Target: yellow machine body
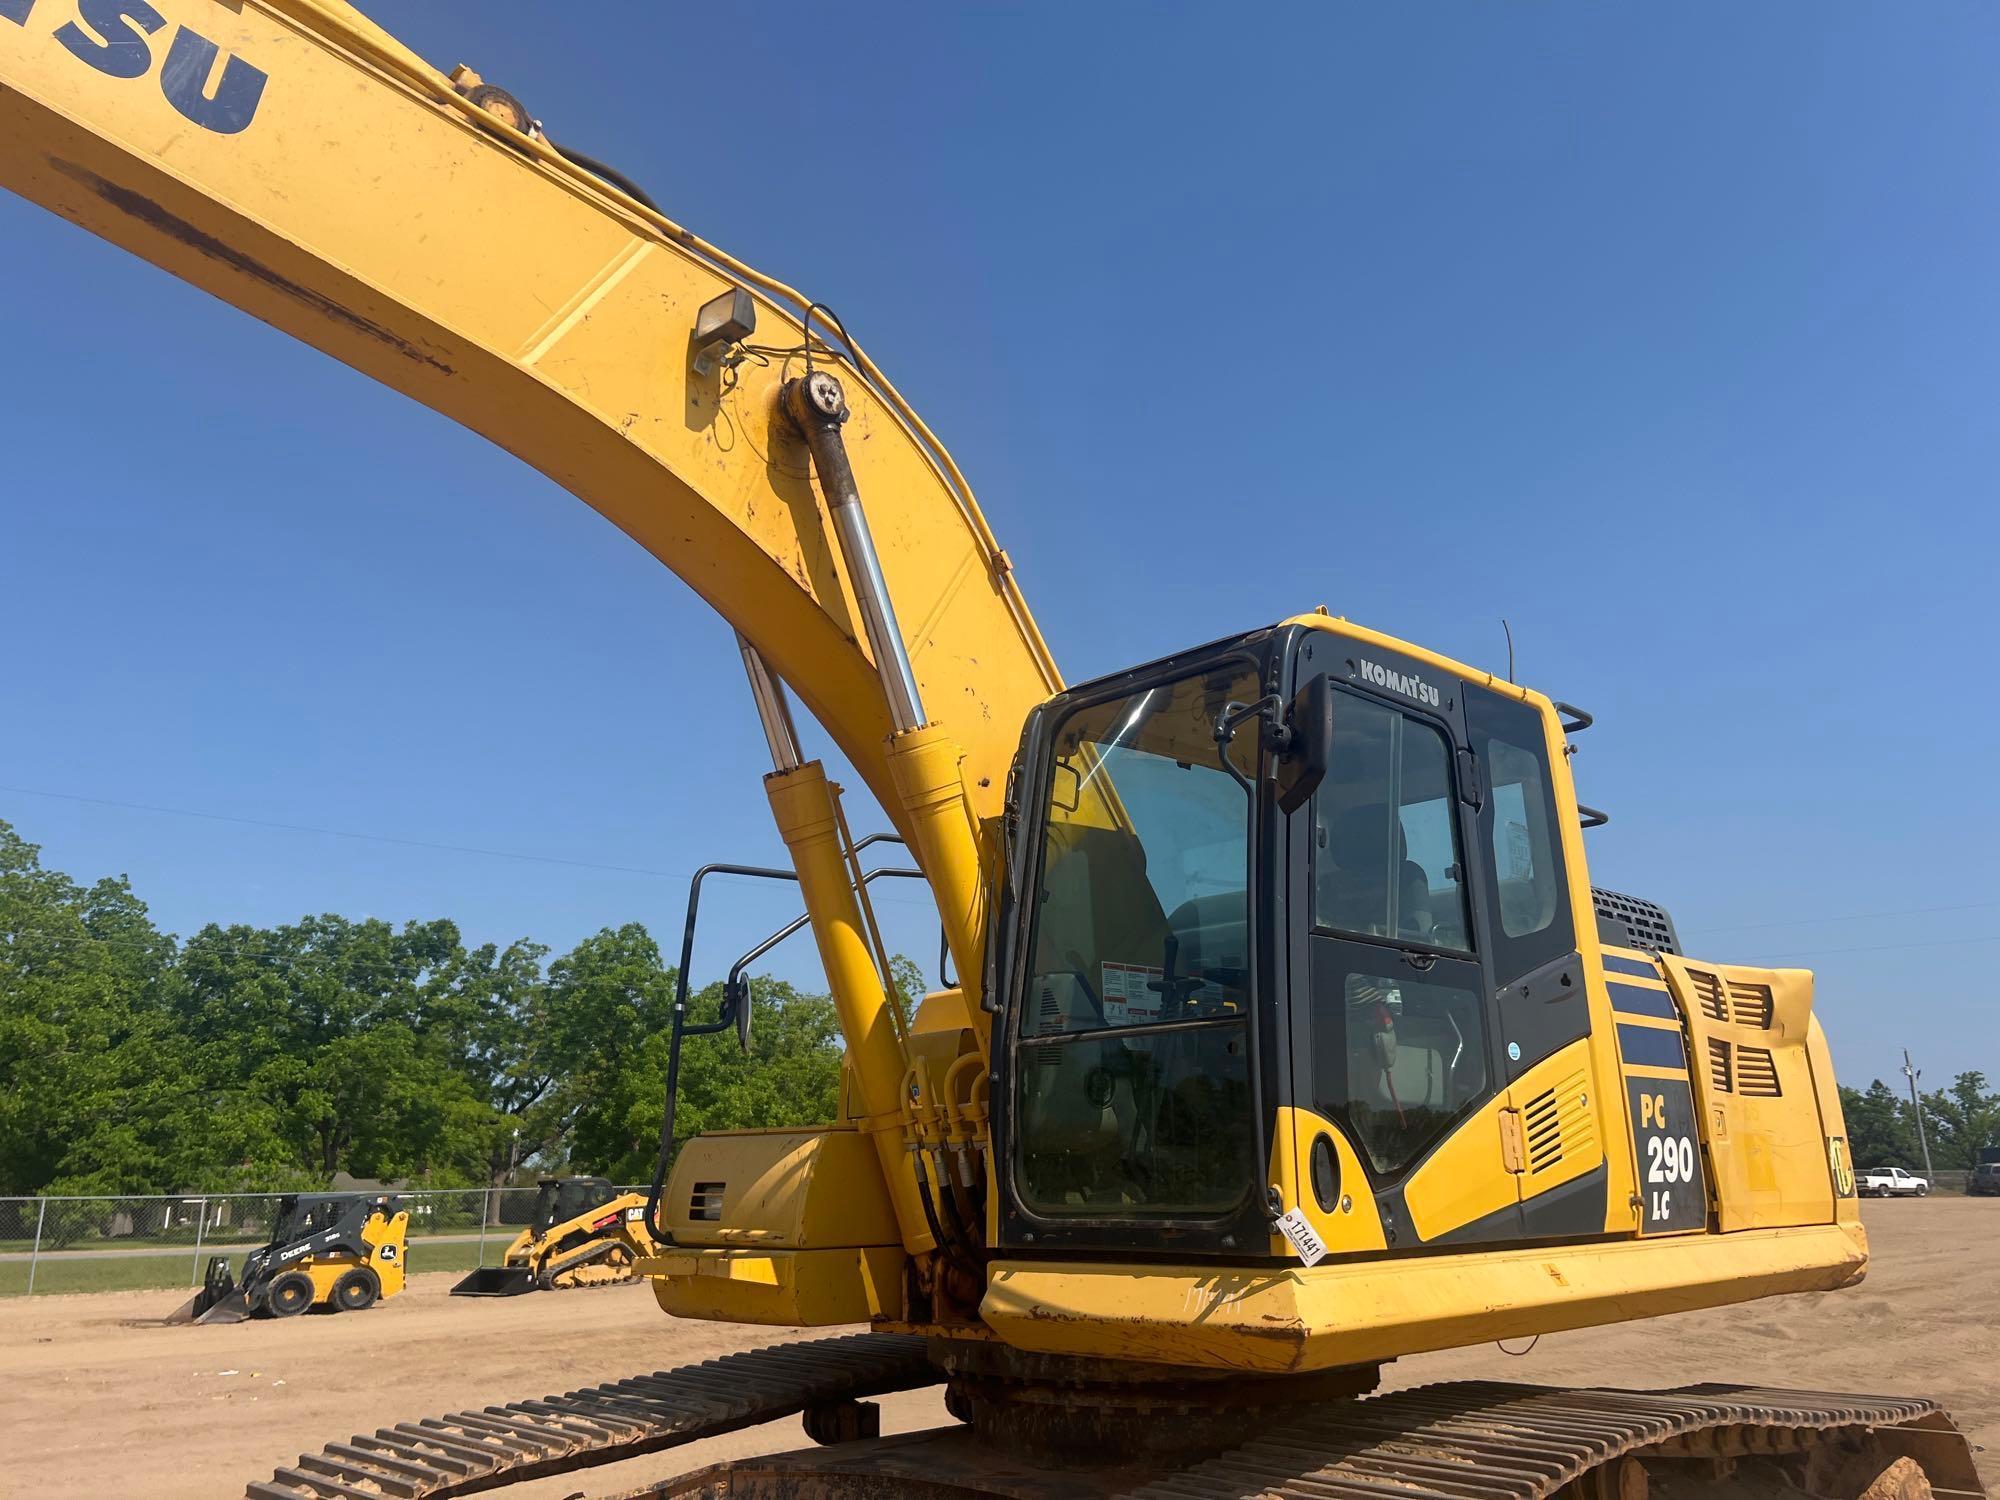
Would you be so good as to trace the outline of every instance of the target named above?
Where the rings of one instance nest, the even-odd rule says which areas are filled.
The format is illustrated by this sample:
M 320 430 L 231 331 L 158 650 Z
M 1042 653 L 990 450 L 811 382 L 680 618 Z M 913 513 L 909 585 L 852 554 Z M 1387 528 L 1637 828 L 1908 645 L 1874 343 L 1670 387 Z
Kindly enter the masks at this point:
M 663 1310 L 678 1316 L 797 1326 L 826 1326 L 902 1316 L 905 1260 L 895 1215 L 870 1138 L 852 1124 L 814 1129 L 750 1130 L 706 1133 L 690 1143 L 677 1159 L 664 1201 L 673 1244 L 639 1267 L 651 1279 Z
M 388 1300 L 404 1291 L 407 1277 L 407 1237 L 409 1214 L 401 1209 L 390 1216 L 379 1212 L 371 1214 L 361 1232 L 369 1252 L 364 1259 L 342 1254 L 309 1255 L 292 1268 L 305 1271 L 313 1281 L 315 1307 L 328 1304 L 344 1274 L 362 1264 L 373 1270 L 380 1284 L 379 1300 Z
M 993 1335 L 1025 1351 L 1208 1368 L 1306 1371 L 1795 1292 L 1830 1290 L 1861 1279 L 1868 1254 L 1845 1161 L 1845 1128 L 1807 972 L 1716 964 L 1600 942 L 1561 719 L 1548 699 L 1450 660 L 1321 614 L 1289 622 L 1353 646 L 1376 646 L 1532 705 L 1545 728 L 1578 950 L 1574 975 L 1588 1009 L 1588 1032 L 1544 1058 L 1457 1123 L 1402 1185 L 1402 1243 L 1394 1243 L 1372 1195 L 1356 1191 L 1323 1209 L 1306 1186 L 1311 1142 L 1330 1137 L 1347 1183 L 1366 1181 L 1354 1143 L 1340 1125 L 1297 1106 L 1276 1110 L 1267 1180 L 1308 1220 L 1327 1257 L 1311 1267 L 1174 1265 L 1170 1258 L 1108 1263 L 995 1255 L 976 1312 L 957 1331 Z M 663 1306 L 678 1315 L 795 1324 L 850 1322 L 865 1310 L 888 1326 L 952 1330 L 884 1308 L 880 1265 L 851 1249 L 812 1260 L 791 1227 L 817 1203 L 871 1201 L 878 1206 L 849 1220 L 849 1232 L 884 1255 L 897 1246 L 896 1220 L 866 1188 L 871 1163 L 851 1126 L 844 1155 L 797 1150 L 804 1137 L 703 1136 L 684 1150 L 668 1193 L 676 1249 L 647 1264 Z M 1597 1216 L 1545 1244 L 1453 1249 L 1454 1237 L 1522 1204 L 1547 1204 L 1587 1177 L 1603 1180 Z M 970 1035 L 910 1037 L 912 1095 L 938 1112 L 905 1111 L 906 1158 L 932 1137 L 963 1129 L 966 1089 L 942 1090 L 944 1069 L 973 1050 Z M 1683 1162 L 1659 1159 L 1661 1133 L 1645 1128 L 1675 1088 L 1695 1107 L 1687 1123 L 1700 1179 L 1682 1179 Z M 1698 1213 L 1649 1229 L 1648 1207 L 1662 1193 L 1699 1193 Z M 685 1222 L 689 1202 L 704 1203 L 719 1218 Z M 1289 1258 L 1286 1241 L 1273 1234 L 1269 1254 Z M 794 1295 L 810 1262 L 812 1295 Z
M 522 1229 L 503 1254 L 503 1266 L 523 1268 L 538 1279 L 547 1274 L 564 1275 L 552 1269 L 552 1263 L 574 1257 L 576 1240 L 588 1241 L 592 1248 L 609 1242 L 617 1247 L 610 1258 L 618 1262 L 615 1268 L 605 1268 L 598 1260 L 579 1267 L 573 1274 L 578 1284 L 629 1279 L 633 1262 L 654 1252 L 656 1247 L 644 1221 L 645 1193 L 625 1193 L 587 1209 L 537 1235 L 532 1226 Z
M 357 1194 L 292 1195 L 281 1199 L 271 1241 L 245 1258 L 240 1284 L 231 1273 L 227 1257 L 212 1258 L 204 1287 L 167 1317 L 168 1323 L 235 1323 L 256 1316 L 290 1317 L 317 1308 L 339 1311 L 360 1310 L 400 1294 L 406 1285 L 408 1213 L 389 1197 L 369 1201 Z
M 638 1192 L 618 1193 L 608 1180 L 594 1176 L 541 1179 L 530 1219 L 504 1250 L 500 1265 L 477 1267 L 452 1288 L 453 1297 L 508 1297 L 530 1292 L 614 1284 L 633 1280 L 636 1262 L 654 1253 L 656 1246 L 646 1215 L 647 1194 Z

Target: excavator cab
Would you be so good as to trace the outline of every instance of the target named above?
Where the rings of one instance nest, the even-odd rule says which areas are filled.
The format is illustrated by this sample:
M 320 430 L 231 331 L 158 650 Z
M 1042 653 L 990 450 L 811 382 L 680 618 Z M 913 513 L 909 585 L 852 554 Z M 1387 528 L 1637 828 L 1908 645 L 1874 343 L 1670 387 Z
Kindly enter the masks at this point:
M 1693 1259 L 1704 1231 L 1796 1229 L 1795 1266 L 1836 1285 L 1863 1263 L 1845 1144 L 1808 974 L 1688 962 L 1658 906 L 1589 886 L 1581 834 L 1605 816 L 1575 802 L 1568 759 L 1590 716 L 1480 672 L 1325 617 L 1307 617 L 1060 694 L 1031 715 L 1014 771 L 1009 869 L 996 926 L 992 1139 L 998 1193 L 993 1281 L 981 1314 L 1005 1339 L 1052 1353 L 1083 1341 L 1047 1331 L 1116 1302 L 1110 1279 L 1052 1261 L 1093 1258 L 1356 1269 L 1387 1254 L 1446 1269 L 1455 1255 L 1530 1245 L 1659 1243 L 1622 1290 L 1639 1297 L 1672 1251 Z M 1120 1334 L 1251 1366 L 1272 1352 L 1258 1317 L 1286 1326 L 1284 1360 L 1317 1366 L 1410 1351 L 1427 1337 L 1402 1313 L 1394 1349 L 1347 1314 L 1314 1313 L 1306 1282 L 1288 1276 L 1282 1296 L 1247 1299 L 1192 1331 L 1177 1309 L 1124 1306 Z M 1522 1279 L 1523 1306 L 1479 1331 L 1583 1322 L 1582 1298 L 1565 1286 L 1548 1296 Z M 1173 1298 L 1183 1277 L 1151 1279 Z

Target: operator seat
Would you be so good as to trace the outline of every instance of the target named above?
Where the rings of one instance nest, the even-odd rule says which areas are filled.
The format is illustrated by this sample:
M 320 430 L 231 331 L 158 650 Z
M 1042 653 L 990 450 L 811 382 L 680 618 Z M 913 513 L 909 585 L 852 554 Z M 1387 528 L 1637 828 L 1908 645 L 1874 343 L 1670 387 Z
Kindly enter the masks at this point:
M 1375 803 L 1341 809 L 1332 820 L 1318 883 L 1319 917 L 1343 929 L 1377 936 L 1428 939 L 1432 932 L 1429 879 L 1422 866 L 1408 858 L 1407 839 L 1400 821 L 1385 804 Z M 1385 871 L 1393 868 L 1396 880 L 1396 928 L 1390 931 Z

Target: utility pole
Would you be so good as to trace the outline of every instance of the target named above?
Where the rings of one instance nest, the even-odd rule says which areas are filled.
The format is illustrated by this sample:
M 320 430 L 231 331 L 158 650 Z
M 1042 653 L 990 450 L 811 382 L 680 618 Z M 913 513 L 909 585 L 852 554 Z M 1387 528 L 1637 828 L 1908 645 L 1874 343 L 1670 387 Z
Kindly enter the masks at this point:
M 513 1126 L 508 1168 L 502 1190 L 513 1187 L 513 1179 L 519 1167 L 520 1154 L 521 1129 L 518 1122 Z M 501 1195 L 489 1192 L 488 1203 L 488 1215 L 496 1224 Z
M 1917 1084 L 1922 1071 L 1913 1067 L 1908 1050 L 1904 1049 L 1904 1072 L 1908 1081 L 1912 1106 L 1916 1121 L 1924 1164 L 1926 1179 L 1934 1176 Z

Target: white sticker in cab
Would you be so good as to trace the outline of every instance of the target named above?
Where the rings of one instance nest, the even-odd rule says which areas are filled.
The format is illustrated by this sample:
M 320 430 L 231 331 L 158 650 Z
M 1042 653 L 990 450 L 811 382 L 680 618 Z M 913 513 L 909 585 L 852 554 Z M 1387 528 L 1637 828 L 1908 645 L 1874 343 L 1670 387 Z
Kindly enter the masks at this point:
M 1107 1025 L 1133 1024 L 1156 1020 L 1161 1011 L 1162 991 L 1157 987 L 1164 977 L 1164 969 L 1105 961 L 1102 965 L 1102 997 Z

